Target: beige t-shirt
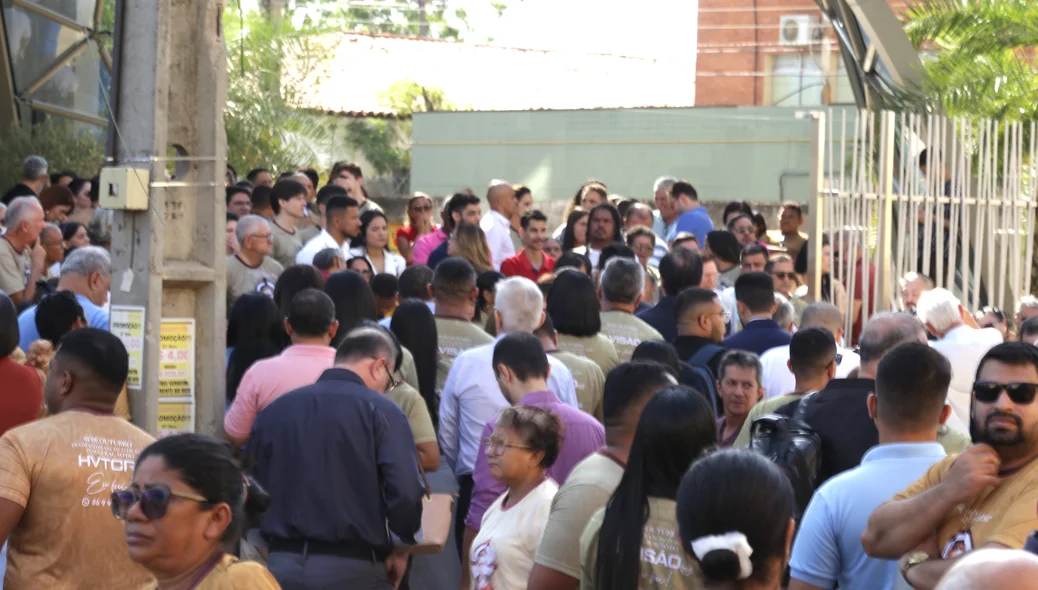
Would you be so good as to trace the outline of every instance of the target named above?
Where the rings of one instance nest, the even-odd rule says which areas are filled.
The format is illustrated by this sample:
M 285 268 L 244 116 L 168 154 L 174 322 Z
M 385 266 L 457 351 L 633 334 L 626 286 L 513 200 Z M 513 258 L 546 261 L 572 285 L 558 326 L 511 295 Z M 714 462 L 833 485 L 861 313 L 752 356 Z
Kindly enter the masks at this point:
M 588 456 L 573 469 L 565 482 L 553 499 L 547 525 L 535 558 L 535 563 L 576 579 L 581 579 L 581 561 L 580 542 L 582 533 L 596 511 L 604 507 L 622 478 L 624 467 L 608 456 L 598 452 Z
M 405 347 L 401 347 L 402 357 L 400 368 L 395 374 L 395 378 L 411 386 L 416 392 L 420 390 L 420 386 L 418 382 L 417 372 L 412 353 Z
M 1038 528 L 1038 517 L 1035 510 L 1035 501 L 1038 496 L 1038 461 L 1032 460 L 1030 464 L 1009 475 L 1003 476 L 997 485 L 987 488 L 971 501 L 955 507 L 938 529 L 938 543 L 942 559 L 950 559 L 980 547 L 987 543 L 996 543 L 1012 549 L 1022 549 L 1029 534 Z M 947 475 L 957 456 L 950 456 L 937 463 L 920 479 L 892 499 L 899 500 L 910 498 L 938 485 Z
M 6 238 L 0 237 L 0 290 L 9 295 L 20 292 L 25 289 L 30 261 L 26 255 L 29 251 L 29 247 L 25 249 L 25 253 L 18 253 L 14 247 Z
M 648 324 L 632 314 L 618 310 L 601 311 L 601 333 L 611 338 L 621 363 L 630 361 L 635 348 L 642 342 L 648 340 L 663 340 L 662 335 Z
M 302 244 L 304 245 L 316 236 L 320 234 L 322 228 L 316 225 L 311 222 L 304 225 L 304 227 L 297 229 L 297 236 Z M 296 261 L 292 260 L 293 264 Z
M 258 267 L 251 267 L 247 265 L 236 254 L 227 258 L 226 268 L 228 299 L 228 307 L 241 296 L 250 292 L 260 292 L 272 297 L 277 280 L 284 268 L 281 264 L 269 256 L 265 257 Z
M 560 350 L 550 352 L 569 369 L 573 377 L 578 402 L 581 410 L 595 417 L 599 422 L 603 422 L 604 418 L 602 404 L 604 392 L 605 375 L 599 366 L 591 360 Z
M 437 363 L 436 380 L 436 387 L 437 395 L 441 392 L 454 360 L 461 352 L 470 348 L 490 343 L 495 339 L 470 321 L 460 319 L 440 317 L 435 317 L 438 345 L 439 358 Z
M 602 331 L 591 337 L 578 337 L 559 333 L 557 345 L 559 349 L 577 356 L 585 357 L 597 363 L 604 374 L 608 374 L 610 370 L 621 362 L 613 343 Z
M 405 382 L 397 387 L 387 392 L 385 396 L 391 400 L 403 411 L 411 428 L 415 444 L 420 444 L 432 442 L 436 442 L 437 438 L 428 408 L 425 401 L 418 391 Z
M 752 407 L 733 445 L 734 448 L 748 448 L 750 444 L 750 431 L 753 420 L 772 413 L 784 406 L 803 397 L 804 394 L 787 394 L 777 397 L 759 402 Z
M 0 497 L 24 507 L 24 513 L 9 538 L 7 569 L 3 587 L 9 590 L 44 588 L 93 589 L 104 586 L 138 589 L 153 579 L 143 568 L 130 560 L 124 534 L 124 524 L 113 517 L 110 504 L 111 491 L 129 487 L 137 457 L 143 449 L 154 441 L 150 435 L 120 418 L 75 411 L 67 411 L 9 430 L 0 440 Z
M 272 257 L 285 268 L 295 264 L 296 254 L 302 249 L 303 243 L 301 239 L 301 230 L 295 228 L 291 233 L 283 228 L 275 221 L 270 224 L 274 239 Z
M 666 498 L 648 497 L 649 515 L 642 534 L 641 561 L 638 590 L 698 590 L 703 587 L 698 566 L 683 550 L 676 520 L 676 501 Z M 598 540 L 606 508 L 601 508 L 594 515 L 581 536 L 580 545 L 582 573 L 580 590 L 592 590 L 596 589 Z

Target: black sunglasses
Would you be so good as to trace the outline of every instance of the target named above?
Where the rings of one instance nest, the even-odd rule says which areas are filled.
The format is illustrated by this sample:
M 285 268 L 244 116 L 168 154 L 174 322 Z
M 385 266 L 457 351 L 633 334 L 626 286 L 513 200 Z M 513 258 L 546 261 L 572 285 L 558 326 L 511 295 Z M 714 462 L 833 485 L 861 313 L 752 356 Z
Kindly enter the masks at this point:
M 983 403 L 993 403 L 998 400 L 1003 390 L 1006 392 L 1012 402 L 1016 404 L 1025 405 L 1033 403 L 1038 392 L 1038 384 L 1032 383 L 1011 383 L 1005 384 L 989 382 L 978 382 L 974 384 L 973 393 L 977 401 Z
M 202 496 L 191 493 L 172 490 L 166 484 L 159 484 L 143 490 L 125 489 L 111 493 L 111 506 L 114 518 L 125 521 L 131 508 L 139 502 L 142 514 L 149 520 L 161 519 L 166 513 L 172 497 L 176 497 L 194 501 L 204 504 L 209 504 L 208 500 Z

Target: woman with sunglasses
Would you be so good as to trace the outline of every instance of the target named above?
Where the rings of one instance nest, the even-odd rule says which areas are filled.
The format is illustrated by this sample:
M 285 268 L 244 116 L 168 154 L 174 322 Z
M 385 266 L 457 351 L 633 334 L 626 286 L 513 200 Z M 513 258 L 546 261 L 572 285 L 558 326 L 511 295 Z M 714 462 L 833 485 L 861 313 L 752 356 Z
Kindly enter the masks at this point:
M 532 406 L 507 407 L 501 413 L 490 437 L 484 442 L 491 475 L 508 486 L 508 490 L 497 499 L 484 514 L 481 528 L 472 543 L 469 558 L 472 589 L 518 590 L 525 589 L 548 518 L 553 498 L 559 488 L 545 473 L 557 460 L 561 449 L 562 435 L 561 421 L 553 414 Z
M 433 223 L 433 202 L 429 196 L 417 191 L 414 196 L 408 201 L 407 210 L 407 219 L 404 225 L 397 229 L 395 236 L 395 243 L 400 254 L 405 258 L 407 266 L 411 266 L 413 262 L 413 247 L 418 238 L 437 230 L 438 226 Z
M 174 435 L 156 441 L 140 453 L 130 487 L 112 492 L 111 503 L 114 516 L 125 522 L 125 535 L 131 559 L 145 568 L 156 578 L 156 590 L 213 590 L 229 588 L 246 588 L 260 590 L 278 589 L 279 585 L 265 567 L 255 562 L 244 562 L 225 552 L 225 545 L 237 543 L 247 520 L 258 515 L 267 506 L 268 498 L 262 490 L 248 480 L 226 444 L 207 436 L 191 433 Z

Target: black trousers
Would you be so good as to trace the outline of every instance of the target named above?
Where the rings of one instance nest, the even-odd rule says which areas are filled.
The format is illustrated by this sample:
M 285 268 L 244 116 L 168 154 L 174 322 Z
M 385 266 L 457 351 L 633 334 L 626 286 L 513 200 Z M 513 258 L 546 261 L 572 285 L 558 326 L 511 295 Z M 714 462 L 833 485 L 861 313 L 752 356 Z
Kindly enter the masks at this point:
M 465 519 L 470 506 L 474 484 L 472 474 L 464 474 L 458 477 L 459 489 L 455 515 L 455 535 L 458 553 L 463 568 L 467 566 L 469 556 L 463 555 L 463 540 L 465 528 Z

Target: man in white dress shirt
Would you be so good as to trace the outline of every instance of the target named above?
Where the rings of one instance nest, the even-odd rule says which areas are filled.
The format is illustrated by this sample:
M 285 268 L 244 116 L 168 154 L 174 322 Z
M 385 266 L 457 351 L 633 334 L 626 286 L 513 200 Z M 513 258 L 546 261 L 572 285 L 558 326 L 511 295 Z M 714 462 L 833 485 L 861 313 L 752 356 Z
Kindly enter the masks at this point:
M 512 277 L 497 283 L 494 313 L 498 335 L 494 342 L 465 350 L 455 358 L 442 391 L 439 409 L 439 440 L 443 456 L 459 481 L 459 496 L 456 513 L 455 532 L 459 541 L 463 538 L 464 518 L 468 511 L 473 485 L 472 474 L 480 445 L 484 425 L 497 417 L 499 412 L 510 405 L 502 393 L 492 366 L 495 342 L 509 332 L 534 332 L 544 320 L 543 297 L 537 284 L 524 277 Z M 572 374 L 563 362 L 548 354 L 550 369 L 547 386 L 565 404 L 579 408 Z
M 344 195 L 329 198 L 325 206 L 325 228 L 316 236 L 306 243 L 296 256 L 296 264 L 312 264 L 314 256 L 319 252 L 327 248 L 337 248 L 341 249 L 345 258 L 350 259 L 350 239 L 359 235 L 360 223 L 359 205 L 353 198 Z
M 834 305 L 824 302 L 817 302 L 806 307 L 802 315 L 800 329 L 820 327 L 830 331 L 835 337 L 837 345 L 837 363 L 836 378 L 846 378 L 849 374 L 860 366 L 860 357 L 854 352 L 841 346 L 841 342 L 844 334 L 841 310 Z M 763 383 L 766 399 L 771 399 L 794 391 L 795 379 L 787 364 L 790 358 L 789 345 L 771 348 L 761 356 Z
M 504 260 L 515 255 L 516 251 L 511 238 L 511 218 L 514 214 L 518 205 L 515 195 L 515 191 L 509 182 L 502 180 L 492 180 L 486 196 L 491 210 L 481 218 L 480 226 L 485 233 L 490 250 L 492 266 L 499 271 Z
M 1000 333 L 994 328 L 979 329 L 970 313 L 966 311 L 954 294 L 943 288 L 938 288 L 921 294 L 917 304 L 917 317 L 938 340 L 931 342 L 932 347 L 943 354 L 951 362 L 952 376 L 947 399 L 958 418 L 966 424 L 970 424 L 970 403 L 974 379 L 981 359 L 993 347 L 1003 341 Z

